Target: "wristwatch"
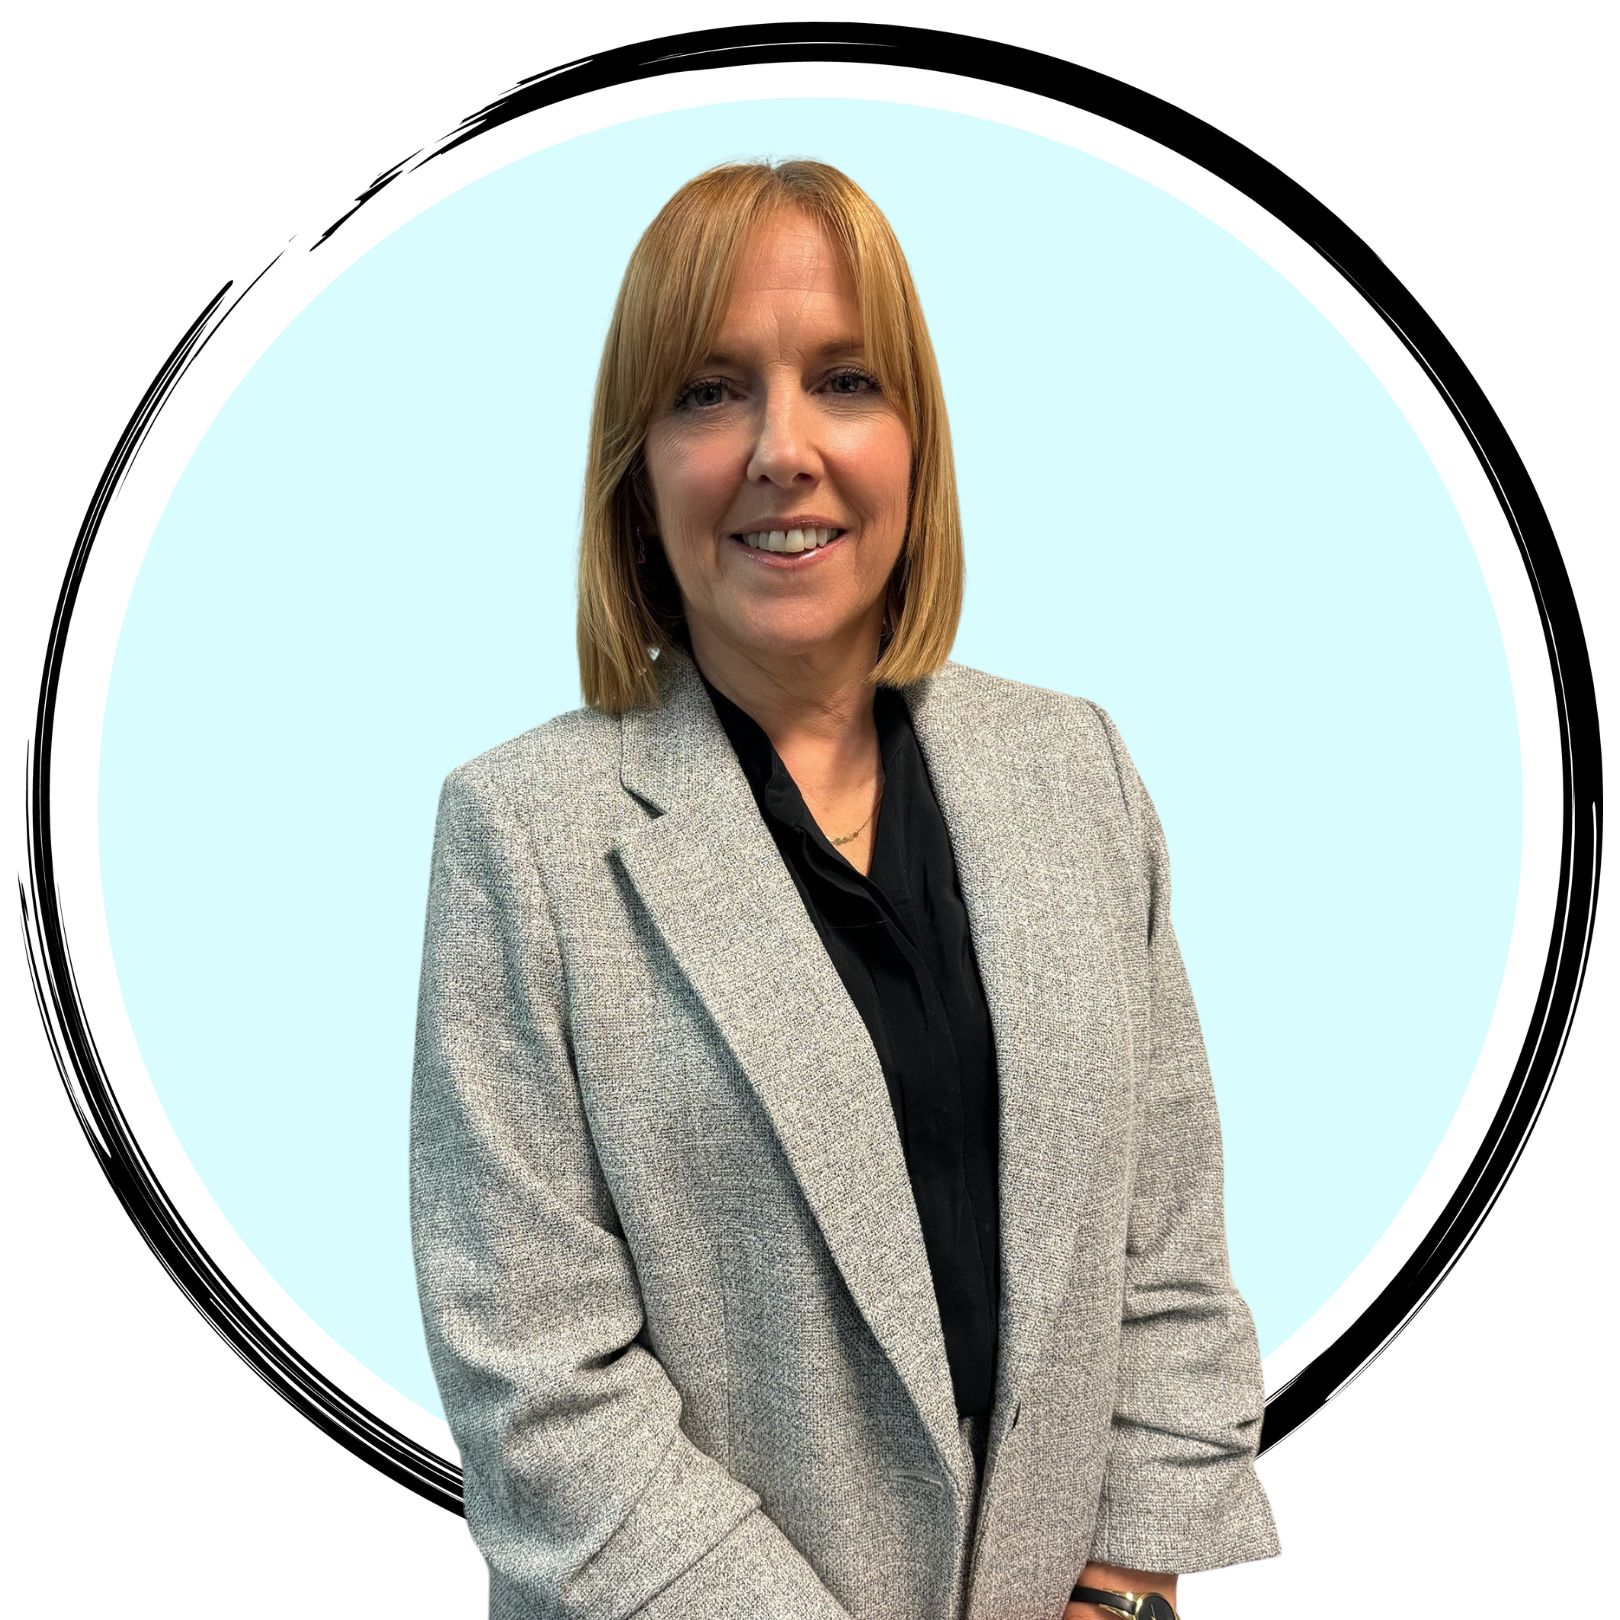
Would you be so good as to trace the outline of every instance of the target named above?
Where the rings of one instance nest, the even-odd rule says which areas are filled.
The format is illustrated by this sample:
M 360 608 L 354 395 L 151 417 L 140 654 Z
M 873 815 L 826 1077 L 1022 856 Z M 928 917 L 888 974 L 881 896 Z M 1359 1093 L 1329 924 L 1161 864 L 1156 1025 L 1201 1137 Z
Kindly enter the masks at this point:
M 1104 1590 L 1076 1584 L 1072 1592 L 1070 1601 L 1088 1603 L 1134 1620 L 1180 1620 L 1169 1599 L 1158 1593 L 1145 1593 L 1141 1594 Z

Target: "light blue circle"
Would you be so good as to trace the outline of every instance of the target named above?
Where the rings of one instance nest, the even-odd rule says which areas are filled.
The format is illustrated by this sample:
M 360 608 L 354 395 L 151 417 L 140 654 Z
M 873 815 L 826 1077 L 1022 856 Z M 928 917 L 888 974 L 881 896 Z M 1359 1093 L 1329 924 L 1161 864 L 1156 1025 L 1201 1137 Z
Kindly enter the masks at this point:
M 1046 139 L 959 114 L 854 100 L 733 103 L 638 120 L 532 155 L 452 195 L 369 251 L 295 319 L 236 390 L 186 468 L 144 560 L 116 652 L 101 760 L 102 873 L 119 978 L 142 1053 L 179 1138 L 227 1219 L 297 1303 L 364 1364 L 430 1411 L 442 1411 L 422 1339 L 407 1225 L 408 1098 L 429 854 L 438 786 L 453 765 L 581 701 L 574 647 L 575 565 L 588 411 L 606 322 L 633 242 L 678 184 L 723 157 L 814 156 L 846 169 L 886 211 L 906 248 L 941 360 L 959 471 L 970 576 L 957 660 L 1100 701 L 1118 722 L 1162 816 L 1173 860 L 1176 927 L 1202 1018 L 1223 1119 L 1232 1266 L 1269 1352 L 1313 1313 L 1382 1234 L 1433 1154 L 1476 1063 L 1506 963 L 1521 843 L 1518 739 L 1504 647 L 1467 533 L 1422 445 L 1363 361 L 1293 287 L 1239 242 L 1154 186 Z

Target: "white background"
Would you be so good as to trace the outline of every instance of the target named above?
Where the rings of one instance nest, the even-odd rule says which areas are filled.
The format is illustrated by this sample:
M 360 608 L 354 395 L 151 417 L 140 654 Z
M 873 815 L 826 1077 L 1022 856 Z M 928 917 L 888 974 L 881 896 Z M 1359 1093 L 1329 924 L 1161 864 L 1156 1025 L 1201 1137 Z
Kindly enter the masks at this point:
M 7 203 L 3 658 L 12 773 L 5 797 L 14 871 L 21 873 L 24 759 L 49 615 L 74 535 L 115 438 L 172 345 L 218 287 L 256 271 L 290 237 L 333 218 L 362 186 L 530 73 L 638 38 L 762 16 L 746 6 L 571 8 L 552 20 L 538 6 L 341 3 L 225 7 L 168 1 L 133 7 L 57 5 L 12 21 L 4 73 Z M 1603 8 L 1561 0 L 1532 9 L 1378 0 L 1340 7 L 1229 1 L 1068 10 L 1049 20 L 1037 4 L 776 7 L 775 18 L 865 16 L 983 35 L 1065 56 L 1180 104 L 1283 167 L 1358 231 L 1426 306 L 1495 403 L 1539 487 L 1573 577 L 1607 710 L 1614 701 L 1614 409 L 1612 40 L 1597 35 Z M 78 1131 L 42 1039 L 15 927 L 3 974 L 8 1117 L 3 1153 L 8 1555 L 0 1600 L 26 1616 L 150 1612 L 188 1616 L 482 1615 L 485 1577 L 463 1523 L 355 1461 L 245 1371 L 163 1273 L 117 1204 Z M 1615 996 L 1612 901 L 1600 923 L 1580 1016 L 1542 1119 L 1491 1218 L 1427 1309 L 1351 1389 L 1260 1462 L 1286 1547 L 1283 1558 L 1184 1580 L 1189 1618 L 1406 1613 L 1391 1592 L 1438 1586 L 1439 1612 L 1510 1613 L 1521 1582 L 1594 1582 L 1592 1613 L 1609 1610 L 1597 1553 L 1613 1526 L 1610 1464 L 1617 1447 L 1611 1339 Z

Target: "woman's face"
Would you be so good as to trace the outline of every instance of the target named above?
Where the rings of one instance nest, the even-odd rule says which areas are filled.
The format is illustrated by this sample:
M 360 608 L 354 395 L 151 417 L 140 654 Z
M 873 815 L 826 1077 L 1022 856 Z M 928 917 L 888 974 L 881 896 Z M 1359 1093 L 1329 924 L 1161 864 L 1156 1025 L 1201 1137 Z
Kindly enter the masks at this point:
M 700 656 L 722 642 L 748 657 L 828 653 L 876 659 L 887 582 L 904 545 L 912 450 L 904 420 L 864 369 L 861 326 L 853 281 L 832 239 L 809 217 L 794 210 L 761 227 L 748 244 L 715 352 L 649 427 L 644 451 L 658 531 L 681 593 L 694 648 Z M 791 554 L 754 549 L 736 535 L 747 530 L 789 530 L 796 522 L 843 532 L 829 544 Z

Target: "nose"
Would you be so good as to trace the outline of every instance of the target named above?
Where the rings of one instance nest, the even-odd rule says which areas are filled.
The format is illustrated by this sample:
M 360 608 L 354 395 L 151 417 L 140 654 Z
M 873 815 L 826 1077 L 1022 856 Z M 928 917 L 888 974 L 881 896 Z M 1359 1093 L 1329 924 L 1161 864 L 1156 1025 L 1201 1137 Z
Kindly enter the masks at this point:
M 815 403 L 807 397 L 796 367 L 790 373 L 778 373 L 768 381 L 757 420 L 747 471 L 749 482 L 764 478 L 783 486 L 789 486 L 800 476 L 819 477 L 822 469 Z

